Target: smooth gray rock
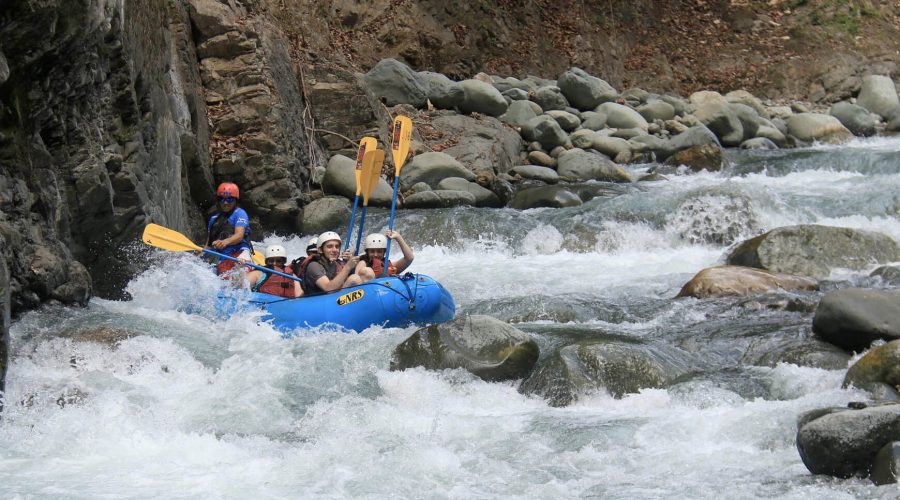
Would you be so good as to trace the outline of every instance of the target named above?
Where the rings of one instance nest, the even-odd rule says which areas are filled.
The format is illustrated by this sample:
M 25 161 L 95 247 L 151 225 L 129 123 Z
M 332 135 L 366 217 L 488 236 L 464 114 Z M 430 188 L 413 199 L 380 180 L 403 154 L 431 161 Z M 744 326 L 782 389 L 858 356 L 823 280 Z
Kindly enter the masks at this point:
M 717 136 L 723 145 L 727 147 L 731 147 L 738 146 L 744 139 L 744 132 L 741 120 L 738 116 L 733 107 L 726 102 L 718 102 L 714 101 L 702 105 L 698 107 L 694 114 L 697 119 Z
M 392 106 L 400 104 L 409 104 L 417 108 L 425 107 L 427 96 L 427 90 L 420 80 L 419 75 L 403 63 L 392 58 L 380 60 L 369 72 L 364 75 L 364 80 L 369 90 L 377 97 L 383 99 L 386 106 Z
M 765 107 L 758 98 L 746 91 L 742 90 L 730 91 L 724 96 L 727 102 L 734 104 L 740 104 L 748 106 L 754 109 L 759 117 L 768 118 L 769 114 Z
M 554 110 L 563 110 L 569 106 L 568 102 L 557 86 L 543 86 L 538 89 L 531 98 L 535 102 L 545 111 Z
M 449 114 L 432 118 L 432 126 L 450 136 L 458 139 L 458 143 L 443 150 L 444 153 L 451 156 L 461 163 L 476 176 L 488 178 L 488 184 L 494 176 L 504 172 L 520 162 L 519 155 L 523 148 L 523 142 L 519 133 L 502 123 L 499 119 L 488 116 L 476 116 Z
M 559 176 L 557 172 L 551 168 L 534 165 L 520 165 L 512 168 L 509 173 L 512 175 L 518 175 L 526 179 L 532 179 L 541 181 L 550 184 L 556 184 L 559 180 Z
M 495 318 L 481 315 L 466 315 L 449 322 L 419 330 L 395 348 L 391 358 L 390 369 L 396 371 L 420 366 L 430 370 L 462 368 L 487 381 L 498 381 L 520 379 L 529 373 L 539 358 L 539 346 L 529 335 Z
M 712 144 L 719 145 L 716 135 L 703 125 L 697 125 L 687 129 L 686 131 L 676 135 L 667 140 L 648 135 L 640 136 L 631 139 L 632 149 L 636 151 L 647 151 L 653 153 L 658 161 L 662 162 L 679 151 L 695 146 L 706 144 Z
M 886 283 L 895 286 L 900 286 L 900 267 L 896 266 L 880 266 L 870 273 L 870 277 L 877 277 Z
M 537 117 L 542 111 L 538 112 L 533 108 L 537 107 L 539 111 L 541 109 L 533 102 L 525 100 L 515 101 L 510 103 L 505 113 L 498 118 L 503 122 L 521 128 L 525 126 L 531 120 Z
M 569 151 L 559 157 L 557 171 L 561 177 L 573 180 L 594 180 L 614 182 L 630 182 L 631 178 L 628 173 L 603 155 L 592 153 L 577 148 Z
M 540 186 L 521 190 L 517 192 L 509 204 L 510 208 L 522 210 L 534 208 L 541 208 L 545 207 L 556 208 L 579 206 L 583 204 L 581 197 L 577 194 L 569 190 L 567 186 Z
M 548 115 L 540 115 L 528 121 L 521 131 L 522 135 L 526 140 L 540 142 L 542 149 L 549 150 L 557 146 L 564 146 L 568 140 L 568 136 L 559 125 L 557 121 Z
M 857 98 L 857 104 L 879 115 L 883 118 L 888 118 L 890 112 L 900 104 L 900 98 L 898 98 L 897 90 L 893 81 L 890 77 L 881 75 L 870 75 L 863 78 L 859 94 Z
M 731 103 L 729 105 L 732 111 L 734 112 L 741 124 L 743 133 L 742 141 L 750 139 L 755 137 L 760 126 L 760 116 L 754 108 L 740 103 Z
M 302 228 L 305 233 L 319 233 L 330 230 L 334 231 L 338 228 L 345 227 L 349 218 L 350 212 L 350 201 L 343 197 L 333 196 L 326 197 L 312 201 L 303 208 L 302 221 Z
M 889 235 L 853 229 L 815 225 L 799 225 L 778 228 L 744 242 L 732 251 L 727 260 L 728 264 L 755 267 L 772 271 L 803 275 L 821 279 L 829 276 L 833 267 L 861 270 L 876 264 L 900 260 L 900 247 Z
M 780 148 L 788 147 L 789 143 L 786 136 L 777 128 L 773 126 L 769 126 L 762 124 L 757 131 L 757 138 L 762 138 L 770 141 Z
M 672 120 L 676 115 L 674 106 L 662 100 L 655 100 L 641 106 L 636 110 L 646 121 L 651 122 L 655 120 Z
M 546 114 L 554 118 L 563 130 L 567 132 L 571 132 L 579 127 L 581 123 L 581 119 L 577 116 L 569 112 L 560 110 L 549 110 Z
M 446 208 L 458 206 L 476 206 L 476 199 L 474 195 L 467 191 L 435 190 L 430 191 L 418 192 L 406 198 L 404 202 L 404 208 L 424 208 L 428 209 L 437 208 Z
M 449 177 L 460 177 L 473 182 L 476 176 L 453 157 L 441 152 L 430 152 L 417 155 L 405 165 L 401 173 L 400 180 L 401 189 L 405 191 L 415 184 L 421 182 L 425 182 L 430 186 L 435 187 L 442 180 Z
M 547 167 L 551 167 L 555 168 L 557 165 L 557 160 L 546 153 L 542 151 L 531 151 L 528 155 L 528 159 L 532 164 Z
M 812 411 L 800 416 L 796 441 L 800 457 L 810 472 L 844 478 L 855 476 L 869 476 L 878 453 L 884 446 L 900 438 L 900 404 L 889 404 L 856 410 L 836 408 Z
M 780 148 L 773 141 L 767 138 L 763 137 L 758 137 L 746 140 L 740 144 L 740 149 L 759 150 L 775 150 Z
M 330 194 L 337 194 L 353 200 L 356 195 L 355 160 L 342 155 L 334 155 L 329 159 L 322 182 L 323 189 Z M 373 206 L 390 206 L 393 194 L 393 188 L 383 177 L 379 177 L 376 187 L 369 199 L 369 204 Z
M 626 129 L 637 128 L 646 132 L 648 128 L 647 120 L 632 108 L 613 102 L 606 102 L 597 107 L 595 111 L 607 115 L 606 126 L 612 128 Z
M 790 117 L 787 123 L 788 131 L 788 135 L 806 143 L 810 143 L 815 141 L 827 143 L 835 144 L 847 141 L 853 138 L 853 134 L 845 127 L 841 123 L 838 119 L 832 116 L 818 113 L 799 113 Z
M 426 95 L 429 101 L 436 107 L 442 109 L 453 109 L 461 106 L 465 97 L 465 93 L 458 83 L 439 73 L 423 71 L 418 73 L 419 79 L 425 89 Z
M 833 104 L 828 113 L 838 119 L 853 135 L 866 137 L 874 135 L 876 131 L 876 124 L 869 110 L 860 106 L 844 101 Z
M 581 113 L 582 122 L 581 124 L 581 128 L 597 131 L 604 129 L 606 125 L 607 117 L 605 114 L 592 111 L 586 111 Z
M 478 184 L 459 177 L 450 177 L 442 180 L 438 183 L 437 190 L 464 191 L 471 193 L 475 198 L 475 205 L 479 207 L 492 207 L 496 208 L 502 206 L 500 199 L 496 194 Z
M 610 85 L 601 79 L 591 75 L 579 68 L 573 67 L 558 77 L 558 85 L 562 93 L 573 106 L 581 110 L 593 109 L 602 103 L 615 100 L 618 92 Z
M 813 320 L 813 331 L 823 339 L 846 350 L 860 352 L 868 348 L 874 340 L 890 341 L 900 339 L 900 290 L 884 290 L 853 288 L 831 291 L 821 300 Z
M 507 110 L 508 106 L 507 102 L 496 88 L 485 82 L 471 79 L 462 81 L 458 85 L 463 91 L 465 96 L 463 102 L 459 105 L 461 112 L 468 113 L 476 112 L 496 117 L 503 115 Z
M 884 445 L 877 455 L 874 461 L 870 478 L 876 485 L 881 485 L 896 484 L 900 478 L 900 440 L 896 440 Z
M 509 98 L 511 101 L 528 100 L 529 98 L 528 94 L 526 91 L 516 88 L 511 88 L 501 93 L 505 98 Z

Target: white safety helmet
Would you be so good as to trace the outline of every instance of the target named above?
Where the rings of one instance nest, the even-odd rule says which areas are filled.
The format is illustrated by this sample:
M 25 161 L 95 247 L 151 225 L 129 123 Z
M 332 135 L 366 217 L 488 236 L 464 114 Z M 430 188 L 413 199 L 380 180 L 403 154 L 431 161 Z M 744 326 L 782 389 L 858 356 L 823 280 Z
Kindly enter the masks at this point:
M 287 258 L 287 254 L 285 248 L 280 245 L 271 245 L 266 248 L 265 253 L 265 258 L 267 259 L 280 257 Z
M 374 233 L 367 236 L 365 240 L 365 249 L 386 249 L 387 245 L 387 239 L 385 235 L 376 233 Z
M 336 232 L 330 231 L 326 231 L 318 236 L 317 240 L 317 244 L 320 249 L 327 241 L 337 240 L 339 244 L 342 242 L 341 238 Z
M 312 251 L 316 251 L 318 248 L 317 242 L 317 238 L 312 238 L 308 243 L 306 250 L 308 252 Z

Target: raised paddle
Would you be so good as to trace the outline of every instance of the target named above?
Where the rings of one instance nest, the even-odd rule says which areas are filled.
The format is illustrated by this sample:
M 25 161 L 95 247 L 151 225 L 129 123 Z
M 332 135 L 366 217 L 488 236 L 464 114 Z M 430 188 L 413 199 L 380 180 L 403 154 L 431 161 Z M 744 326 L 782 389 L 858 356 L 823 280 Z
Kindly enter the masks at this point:
M 363 168 L 363 161 L 366 151 L 375 150 L 377 146 L 377 142 L 375 138 L 366 136 L 362 138 L 359 145 L 355 168 L 356 190 L 347 236 L 345 242 L 345 251 L 349 249 L 355 220 L 356 213 L 362 188 L 361 176 Z
M 391 208 L 389 223 L 389 229 L 393 232 L 397 198 L 399 187 L 399 181 L 401 170 L 406 160 L 408 154 L 412 131 L 412 123 L 410 118 L 401 115 L 396 117 L 393 122 L 392 143 L 391 149 L 395 170 Z M 384 259 L 384 276 L 387 276 L 388 271 L 389 257 L 392 239 L 388 238 Z
M 385 156 L 384 151 L 379 149 L 366 151 L 363 161 L 362 184 L 363 203 L 354 255 L 359 255 L 368 203 L 370 197 L 378 183 Z
M 198 251 L 221 258 L 234 261 L 255 269 L 268 273 L 274 274 L 297 281 L 301 281 L 298 277 L 284 273 L 248 262 L 244 262 L 237 258 L 216 251 L 201 247 L 195 244 L 183 234 L 156 224 L 151 223 L 146 226 L 143 233 L 142 239 L 144 243 L 161 249 L 172 251 Z

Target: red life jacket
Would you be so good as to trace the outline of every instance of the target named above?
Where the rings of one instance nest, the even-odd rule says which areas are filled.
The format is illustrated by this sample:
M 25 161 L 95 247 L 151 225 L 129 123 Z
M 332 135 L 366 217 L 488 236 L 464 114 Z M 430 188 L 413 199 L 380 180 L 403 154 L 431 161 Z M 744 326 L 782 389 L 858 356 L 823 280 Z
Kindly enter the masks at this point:
M 275 274 L 265 274 L 262 282 L 256 287 L 256 291 L 273 295 L 292 298 L 295 297 L 294 290 L 294 280 Z M 280 272 L 289 273 L 289 270 L 283 269 L 276 267 L 275 270 Z
M 363 259 L 369 267 L 371 267 L 376 277 L 382 276 L 384 272 L 383 259 L 370 259 L 368 255 L 363 257 Z M 389 275 L 396 276 L 397 274 L 397 269 L 392 262 L 388 267 L 388 271 Z
M 226 273 L 235 267 L 238 263 L 232 260 L 221 259 L 217 265 L 216 269 L 218 275 L 222 275 Z M 238 257 L 242 253 L 243 249 L 233 252 L 230 256 L 234 257 Z

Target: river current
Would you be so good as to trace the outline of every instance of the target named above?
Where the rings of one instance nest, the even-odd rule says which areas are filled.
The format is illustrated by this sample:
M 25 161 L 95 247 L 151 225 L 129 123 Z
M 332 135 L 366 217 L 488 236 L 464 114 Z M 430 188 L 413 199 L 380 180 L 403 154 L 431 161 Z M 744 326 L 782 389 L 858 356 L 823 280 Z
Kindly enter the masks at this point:
M 650 389 L 618 399 L 604 393 L 584 394 L 571 406 L 557 408 L 517 392 L 517 382 L 487 383 L 463 371 L 387 370 L 393 348 L 417 329 L 371 328 L 361 334 L 301 330 L 288 340 L 250 314 L 223 321 L 176 311 L 179 303 L 208 304 L 221 284 L 206 265 L 190 255 L 154 252 L 151 267 L 128 284 L 131 302 L 93 300 L 86 309 L 48 306 L 19 318 L 10 331 L 13 350 L 0 429 L 0 498 L 592 498 L 615 499 L 702 498 L 850 499 L 899 497 L 897 485 L 877 487 L 865 479 L 839 479 L 809 474 L 795 446 L 796 418 L 806 410 L 870 400 L 865 392 L 840 387 L 846 370 L 746 361 L 746 350 L 760 344 L 811 340 L 812 313 L 765 307 L 745 298 L 721 300 L 672 299 L 699 270 L 722 263 L 733 244 L 776 227 L 810 223 L 878 231 L 900 239 L 900 138 L 879 138 L 832 146 L 769 152 L 729 152 L 730 165 L 720 173 L 670 174 L 668 180 L 630 184 L 619 196 L 597 198 L 572 209 L 463 209 L 399 211 L 396 225 L 417 253 L 411 270 L 434 277 L 453 293 L 460 313 L 487 314 L 511 323 L 535 337 L 544 353 L 565 342 L 598 336 L 625 336 L 688 347 L 704 362 L 702 373 L 666 389 Z M 863 272 L 836 269 L 820 290 L 792 297 L 814 305 L 825 291 L 846 286 L 886 286 Z M 135 333 L 114 344 L 72 340 L 71 331 L 112 327 Z M 265 243 L 283 242 L 291 256 L 300 255 L 310 235 L 266 238 Z M 365 227 L 375 230 L 387 226 L 387 211 L 372 209 Z M 638 177 L 649 165 L 629 167 Z

